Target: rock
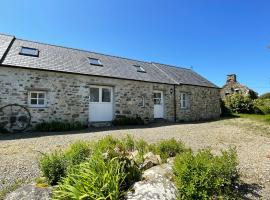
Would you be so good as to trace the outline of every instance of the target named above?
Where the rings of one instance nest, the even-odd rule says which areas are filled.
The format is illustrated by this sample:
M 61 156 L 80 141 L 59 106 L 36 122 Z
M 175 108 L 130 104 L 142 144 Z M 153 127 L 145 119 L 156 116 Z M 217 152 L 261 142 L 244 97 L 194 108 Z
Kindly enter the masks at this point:
M 172 164 L 165 164 L 159 165 L 151 168 L 145 171 L 142 176 L 143 180 L 135 183 L 130 192 L 129 191 L 126 197 L 126 200 L 175 200 L 177 196 L 177 190 L 173 182 L 171 181 L 173 176 L 172 168 Z
M 33 184 L 30 184 L 23 186 L 12 192 L 6 196 L 5 200 L 49 200 L 52 192 L 52 188 L 50 187 L 45 188 L 37 187 Z
M 162 161 L 159 155 L 156 155 L 151 152 L 149 152 L 143 156 L 145 160 L 143 164 L 141 165 L 141 169 L 146 170 L 154 166 L 158 165 L 162 163 Z
M 128 159 L 133 159 L 134 161 L 137 156 L 138 156 L 139 152 L 140 151 L 136 150 L 132 152 L 129 152 Z
M 174 163 L 175 157 L 171 157 L 167 158 L 167 163 L 172 164 Z

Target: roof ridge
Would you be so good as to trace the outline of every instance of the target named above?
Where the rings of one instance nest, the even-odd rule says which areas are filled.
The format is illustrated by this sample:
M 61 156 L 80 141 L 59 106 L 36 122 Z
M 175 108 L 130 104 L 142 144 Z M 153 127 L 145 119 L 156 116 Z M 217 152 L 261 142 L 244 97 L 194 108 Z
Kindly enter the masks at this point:
M 152 62 L 151 64 L 157 68 L 158 70 L 162 72 L 169 78 L 177 84 L 180 84 L 180 82 L 179 82 L 174 79 L 168 74 L 163 70 L 159 68 L 156 64 Z
M 8 36 L 12 37 L 16 37 L 13 35 L 4 33 L 0 33 L 0 35 Z

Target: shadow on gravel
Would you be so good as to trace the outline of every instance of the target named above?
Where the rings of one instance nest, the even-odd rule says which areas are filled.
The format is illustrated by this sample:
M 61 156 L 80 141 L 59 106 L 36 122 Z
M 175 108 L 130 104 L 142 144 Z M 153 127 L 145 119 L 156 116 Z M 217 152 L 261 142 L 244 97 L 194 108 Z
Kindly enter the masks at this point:
M 76 134 L 89 133 L 100 132 L 111 131 L 120 130 L 137 129 L 141 129 L 154 128 L 170 126 L 177 125 L 196 124 L 200 124 L 231 119 L 236 118 L 233 116 L 229 116 L 231 117 L 221 117 L 220 119 L 212 120 L 205 120 L 189 122 L 183 122 L 185 121 L 179 122 L 169 122 L 161 120 L 162 121 L 158 120 L 157 122 L 153 122 L 149 124 L 145 125 L 136 125 L 118 126 L 98 127 L 89 127 L 88 129 L 82 130 L 71 131 L 59 132 L 35 132 L 31 131 L 18 133 L 0 133 L 0 141 L 3 140 L 12 140 L 21 139 L 34 138 L 47 136 L 62 135 L 69 135 Z
M 249 200 L 256 199 L 261 199 L 262 197 L 259 193 L 259 191 L 263 188 L 259 185 L 254 183 L 253 184 L 241 183 L 238 186 L 237 184 L 238 189 L 234 192 L 236 192 L 235 196 L 236 194 L 237 199 Z

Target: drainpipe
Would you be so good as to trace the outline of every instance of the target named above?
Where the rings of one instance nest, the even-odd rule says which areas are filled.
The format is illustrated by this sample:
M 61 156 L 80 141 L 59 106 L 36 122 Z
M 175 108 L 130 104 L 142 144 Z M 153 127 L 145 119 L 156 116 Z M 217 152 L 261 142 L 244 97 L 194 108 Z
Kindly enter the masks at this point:
M 173 94 L 174 92 L 174 120 L 176 123 L 176 86 L 174 83 L 174 87 L 173 92 L 174 90 Z

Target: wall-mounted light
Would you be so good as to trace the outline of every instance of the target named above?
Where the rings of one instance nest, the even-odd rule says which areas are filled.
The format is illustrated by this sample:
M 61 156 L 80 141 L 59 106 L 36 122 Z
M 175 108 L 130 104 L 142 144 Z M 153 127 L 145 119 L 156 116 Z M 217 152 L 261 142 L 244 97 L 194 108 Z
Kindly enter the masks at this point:
M 173 88 L 170 89 L 170 94 L 173 94 Z

